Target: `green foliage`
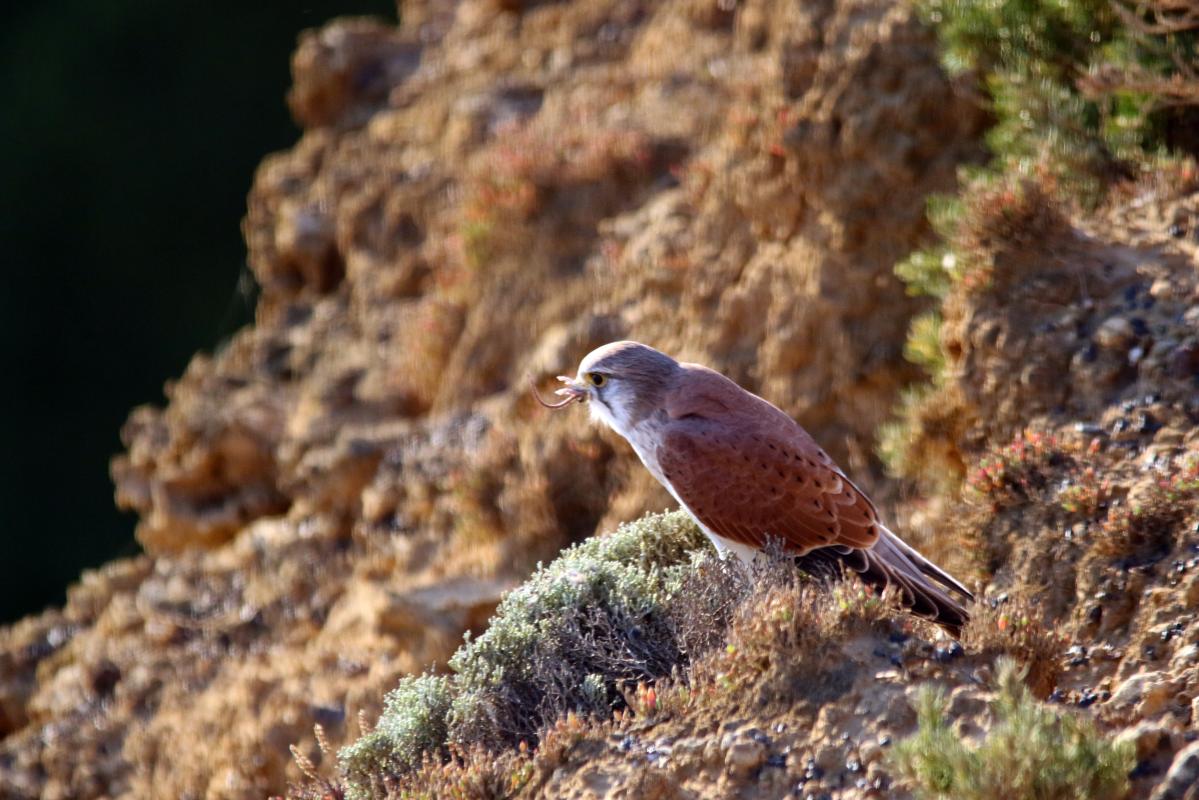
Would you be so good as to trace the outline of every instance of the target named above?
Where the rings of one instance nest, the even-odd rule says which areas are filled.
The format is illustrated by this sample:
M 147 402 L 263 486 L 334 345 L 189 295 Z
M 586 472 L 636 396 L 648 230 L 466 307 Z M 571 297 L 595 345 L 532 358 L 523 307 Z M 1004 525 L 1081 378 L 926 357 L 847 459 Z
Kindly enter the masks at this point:
M 340 751 L 339 764 L 351 800 L 383 796 L 386 785 L 426 761 L 479 746 L 494 747 L 534 741 L 545 726 L 569 710 L 606 715 L 623 702 L 620 691 L 625 684 L 666 676 L 685 659 L 672 603 L 690 575 L 695 552 L 706 548 L 706 539 L 683 511 L 649 516 L 620 527 L 616 532 L 572 546 L 503 599 L 486 632 L 463 645 L 450 661 L 451 675 L 408 677 L 389 695 L 376 729 Z
M 425 675 L 418 677 L 410 676 L 402 679 L 399 686 L 386 696 L 384 710 L 375 728 L 339 752 L 339 763 L 343 775 L 351 789 L 350 797 L 370 797 L 369 787 L 377 786 L 383 775 L 405 772 L 419 766 L 425 753 L 434 751 L 446 741 L 447 717 L 451 702 L 450 680 L 442 676 Z
M 646 517 L 607 536 L 593 538 L 572 547 L 504 599 L 485 633 L 464 645 L 449 662 L 461 689 L 451 709 L 451 727 L 464 739 L 498 745 L 536 737 L 537 728 L 569 709 L 601 713 L 610 711 L 620 682 L 648 679 L 667 674 L 682 658 L 668 619 L 668 603 L 689 572 L 692 552 L 704 546 L 704 539 L 685 512 Z
M 894 272 L 906 285 L 908 294 L 914 296 L 929 296 L 937 298 L 944 298 L 952 284 L 952 268 L 956 261 L 954 254 L 942 244 L 927 249 L 915 251 L 907 258 L 895 265 Z
M 1088 202 L 1097 200 L 1105 179 L 1124 172 L 1150 154 L 1182 145 L 1171 133 L 1189 115 L 1179 97 L 1199 98 L 1190 76 L 1182 66 L 1195 65 L 1198 39 L 1194 28 L 1158 32 L 1152 11 L 1137 10 L 1105 0 L 918 0 L 918 8 L 926 21 L 936 27 L 942 43 L 945 64 L 951 72 L 975 71 L 988 91 L 997 123 L 987 137 L 999 171 L 1016 169 L 1028 175 L 1035 165 L 1047 169 L 1065 191 Z
M 930 311 L 915 317 L 911 324 L 908 338 L 905 344 L 904 355 L 907 360 L 924 368 L 930 376 L 939 376 L 945 368 L 945 356 L 941 343 L 942 318 L 938 312 Z
M 957 487 L 961 477 L 959 471 L 947 467 L 946 453 L 937 445 L 941 438 L 920 436 L 919 432 L 939 425 L 935 415 L 928 420 L 931 400 L 943 386 L 943 372 L 926 382 L 911 385 L 902 390 L 891 421 L 883 424 L 878 431 L 877 454 L 891 476 L 915 479 L 931 493 L 945 493 Z
M 948 704 L 943 692 L 926 686 L 917 697 L 919 732 L 898 744 L 891 758 L 898 773 L 911 783 L 918 797 L 963 800 L 1117 800 L 1128 793 L 1128 774 L 1136 762 L 1131 743 L 1115 744 L 1101 735 L 1091 721 L 1040 703 L 1032 695 L 1015 663 L 1005 658 L 999 662 L 996 693 L 990 708 L 995 722 L 979 745 L 969 747 L 952 727 L 946 715 Z
M 906 285 L 908 294 L 914 296 L 928 296 L 943 300 L 954 281 L 960 278 L 962 266 L 953 252 L 946 243 L 951 242 L 963 212 L 963 203 L 960 197 L 943 194 L 934 194 L 928 198 L 926 213 L 934 231 L 943 240 L 941 244 L 912 253 L 909 257 L 896 265 L 895 272 Z M 973 180 L 970 173 L 963 171 L 959 179 L 964 183 Z

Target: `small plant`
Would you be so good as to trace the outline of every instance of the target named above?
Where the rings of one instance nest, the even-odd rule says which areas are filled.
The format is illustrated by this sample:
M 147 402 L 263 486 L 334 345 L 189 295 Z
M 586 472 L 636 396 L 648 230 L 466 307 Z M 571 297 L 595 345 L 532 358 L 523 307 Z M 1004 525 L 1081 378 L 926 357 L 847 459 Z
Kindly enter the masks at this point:
M 1058 501 L 1061 507 L 1066 513 L 1089 520 L 1099 517 L 1106 507 L 1112 496 L 1113 491 L 1110 479 L 1102 478 L 1093 466 L 1087 466 L 1070 483 L 1058 492 Z
M 963 630 L 962 642 L 970 651 L 992 658 L 1000 657 L 1014 659 L 1024 671 L 1025 681 L 1035 695 L 1041 698 L 1048 697 L 1054 688 L 1061 669 L 1061 660 L 1065 647 L 1062 636 L 1052 627 L 1043 623 L 1043 610 L 1022 596 L 1016 595 L 999 602 L 984 602 L 975 605 L 969 622 Z
M 1108 741 L 1089 720 L 1038 702 L 1024 683 L 1022 670 L 1013 662 L 1004 658 L 998 662 L 996 693 L 991 705 L 993 724 L 977 747 L 968 745 L 954 730 L 947 715 L 948 703 L 943 691 L 927 686 L 920 692 L 915 703 L 919 722 L 918 732 L 897 745 L 891 759 L 895 770 L 912 786 L 918 797 L 968 800 L 1119 800 L 1129 792 L 1128 774 L 1136 762 L 1132 744 Z
M 444 763 L 427 757 L 417 769 L 391 782 L 385 796 L 390 800 L 507 800 L 514 797 L 528 784 L 534 773 L 534 768 L 528 751 L 496 754 L 477 746 L 456 753 Z
M 819 703 L 841 695 L 853 683 L 853 671 L 844 669 L 842 644 L 862 633 L 890 631 L 897 609 L 892 588 L 880 593 L 854 579 L 836 582 L 830 587 L 822 580 L 803 575 L 791 561 L 780 559 L 758 569 L 747 596 L 740 602 L 728 625 L 727 640 L 723 647 L 713 649 L 691 666 L 688 705 L 700 705 L 719 713 L 743 708 L 742 703 L 752 703 L 757 712 L 765 702 L 795 703 L 798 692 Z M 664 690 L 658 694 L 658 706 L 663 706 L 663 696 L 672 697 Z
M 1029 239 L 1040 240 L 1060 222 L 1059 208 L 1095 207 L 1109 197 L 1110 190 L 1140 176 L 1178 173 L 1193 176 L 1195 166 L 1186 159 L 1199 151 L 1199 0 L 916 0 L 917 12 L 939 35 L 944 66 L 978 88 L 988 99 L 995 122 L 986 137 L 992 159 L 986 166 L 961 168 L 958 197 L 931 197 L 927 214 L 937 240 L 898 263 L 894 269 L 911 294 L 934 298 L 936 305 L 912 321 L 905 356 L 928 371 L 930 381 L 905 394 L 892 421 L 880 431 L 880 456 L 894 475 L 918 479 L 938 492 L 957 487 L 960 458 L 940 458 L 943 447 L 927 438 L 945 434 L 944 426 L 924 424 L 946 414 L 928 406 L 945 403 L 946 356 L 936 333 L 950 291 L 1005 291 L 1022 276 L 1002 249 L 1019 250 Z
M 1025 502 L 1037 492 L 1047 487 L 1049 468 L 1061 466 L 1066 458 L 1055 437 L 1027 429 L 1017 435 L 1008 445 L 991 451 L 980 460 L 978 465 L 967 477 L 967 490 L 991 503 L 994 508 Z
M 1176 466 L 1168 477 L 1161 478 L 1139 496 L 1111 509 L 1100 527 L 1099 550 L 1107 556 L 1142 561 L 1152 560 L 1168 551 L 1174 536 L 1182 523 L 1199 502 L 1199 457 L 1193 456 Z
M 965 472 L 955 445 L 960 426 L 954 403 L 947 401 L 943 393 L 948 390 L 943 379 L 934 378 L 928 382 L 911 385 L 902 390 L 893 420 L 880 427 L 878 437 L 878 454 L 892 476 L 915 479 L 934 492 L 944 494 L 956 491 Z

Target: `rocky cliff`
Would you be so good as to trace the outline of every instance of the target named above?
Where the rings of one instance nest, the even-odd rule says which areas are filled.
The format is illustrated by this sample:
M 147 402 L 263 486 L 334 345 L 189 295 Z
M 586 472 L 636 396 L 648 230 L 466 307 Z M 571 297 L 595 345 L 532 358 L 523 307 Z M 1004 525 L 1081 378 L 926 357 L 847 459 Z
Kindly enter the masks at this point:
M 961 652 L 895 618 L 830 625 L 808 675 L 853 664 L 835 692 L 788 694 L 787 654 L 812 639 L 773 631 L 774 655 L 723 705 L 691 705 L 573 732 L 523 791 L 555 796 L 777 797 L 797 786 L 814 797 L 901 796 L 881 751 L 917 726 L 906 698 L 926 678 L 950 687 L 959 724 L 984 731 L 996 655 L 1025 656 L 1042 698 L 1081 709 L 1112 734 L 1128 727 L 1139 748 L 1138 792 L 1158 784 L 1198 712 L 1199 495 L 1199 310 L 1196 176 L 1182 172 L 1143 180 L 1094 213 L 1064 209 L 1033 186 L 983 197 L 961 235 L 975 262 L 943 303 L 946 374 L 914 410 L 913 455 L 933 473 L 966 476 L 961 491 L 916 495 L 913 483 L 887 478 L 874 450 L 902 390 L 922 375 L 903 355 L 909 323 L 930 301 L 909 296 L 893 265 L 931 240 L 925 198 L 955 189 L 958 168 L 985 159 L 981 137 L 990 120 L 965 83 L 942 71 L 934 36 L 905 5 L 876 0 L 705 2 L 435 2 L 404 4 L 398 30 L 365 20 L 338 21 L 299 42 L 289 103 L 304 132 L 292 150 L 266 157 L 255 178 L 243 231 L 261 291 L 255 323 L 168 386 L 166 407 L 134 410 L 112 469 L 119 504 L 137 511 L 143 555 L 84 574 L 64 606 L 0 631 L 0 784 L 12 798 L 189 797 L 262 798 L 304 778 L 288 747 L 319 761 L 314 725 L 337 748 L 369 729 L 400 676 L 442 666 L 467 633 L 483 631 L 501 596 L 566 545 L 671 504 L 622 443 L 569 413 L 550 415 L 529 400 L 526 380 L 566 373 L 596 344 L 629 337 L 719 369 L 797 417 L 926 551 L 988 589 L 989 606 Z M 744 618 L 725 657 L 763 646 Z M 1008 621 L 1005 597 L 1025 609 Z M 705 661 L 712 676 L 737 668 Z

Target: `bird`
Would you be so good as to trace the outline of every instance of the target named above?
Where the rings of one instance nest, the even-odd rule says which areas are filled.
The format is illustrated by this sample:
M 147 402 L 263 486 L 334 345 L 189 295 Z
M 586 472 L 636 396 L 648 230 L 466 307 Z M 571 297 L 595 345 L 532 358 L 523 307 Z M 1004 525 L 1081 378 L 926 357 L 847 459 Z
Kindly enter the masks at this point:
M 598 347 L 583 358 L 574 377 L 560 376 L 559 402 L 548 402 L 532 387 L 537 402 L 555 410 L 577 403 L 587 403 L 591 417 L 626 439 L 647 469 L 694 520 L 722 556 L 731 553 L 749 565 L 774 541 L 804 565 L 837 565 L 857 572 L 865 583 L 879 588 L 896 586 L 902 603 L 914 614 L 931 620 L 956 637 L 970 617 L 966 607 L 974 595 L 959 581 L 910 546 L 883 523 L 874 504 L 801 425 L 776 406 L 709 367 L 678 361 L 653 347 L 634 341 L 618 341 Z

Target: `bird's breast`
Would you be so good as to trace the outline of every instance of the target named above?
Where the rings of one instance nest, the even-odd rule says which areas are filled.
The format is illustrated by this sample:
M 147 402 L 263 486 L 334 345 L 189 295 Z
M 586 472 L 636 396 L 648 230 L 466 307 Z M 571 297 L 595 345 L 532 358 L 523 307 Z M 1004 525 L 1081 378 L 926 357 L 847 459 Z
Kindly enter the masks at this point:
M 662 424 L 651 416 L 632 426 L 627 430 L 622 432 L 645 466 L 658 481 L 669 487 L 669 483 L 665 478 L 658 461 L 657 450 L 661 441 L 662 431 Z

